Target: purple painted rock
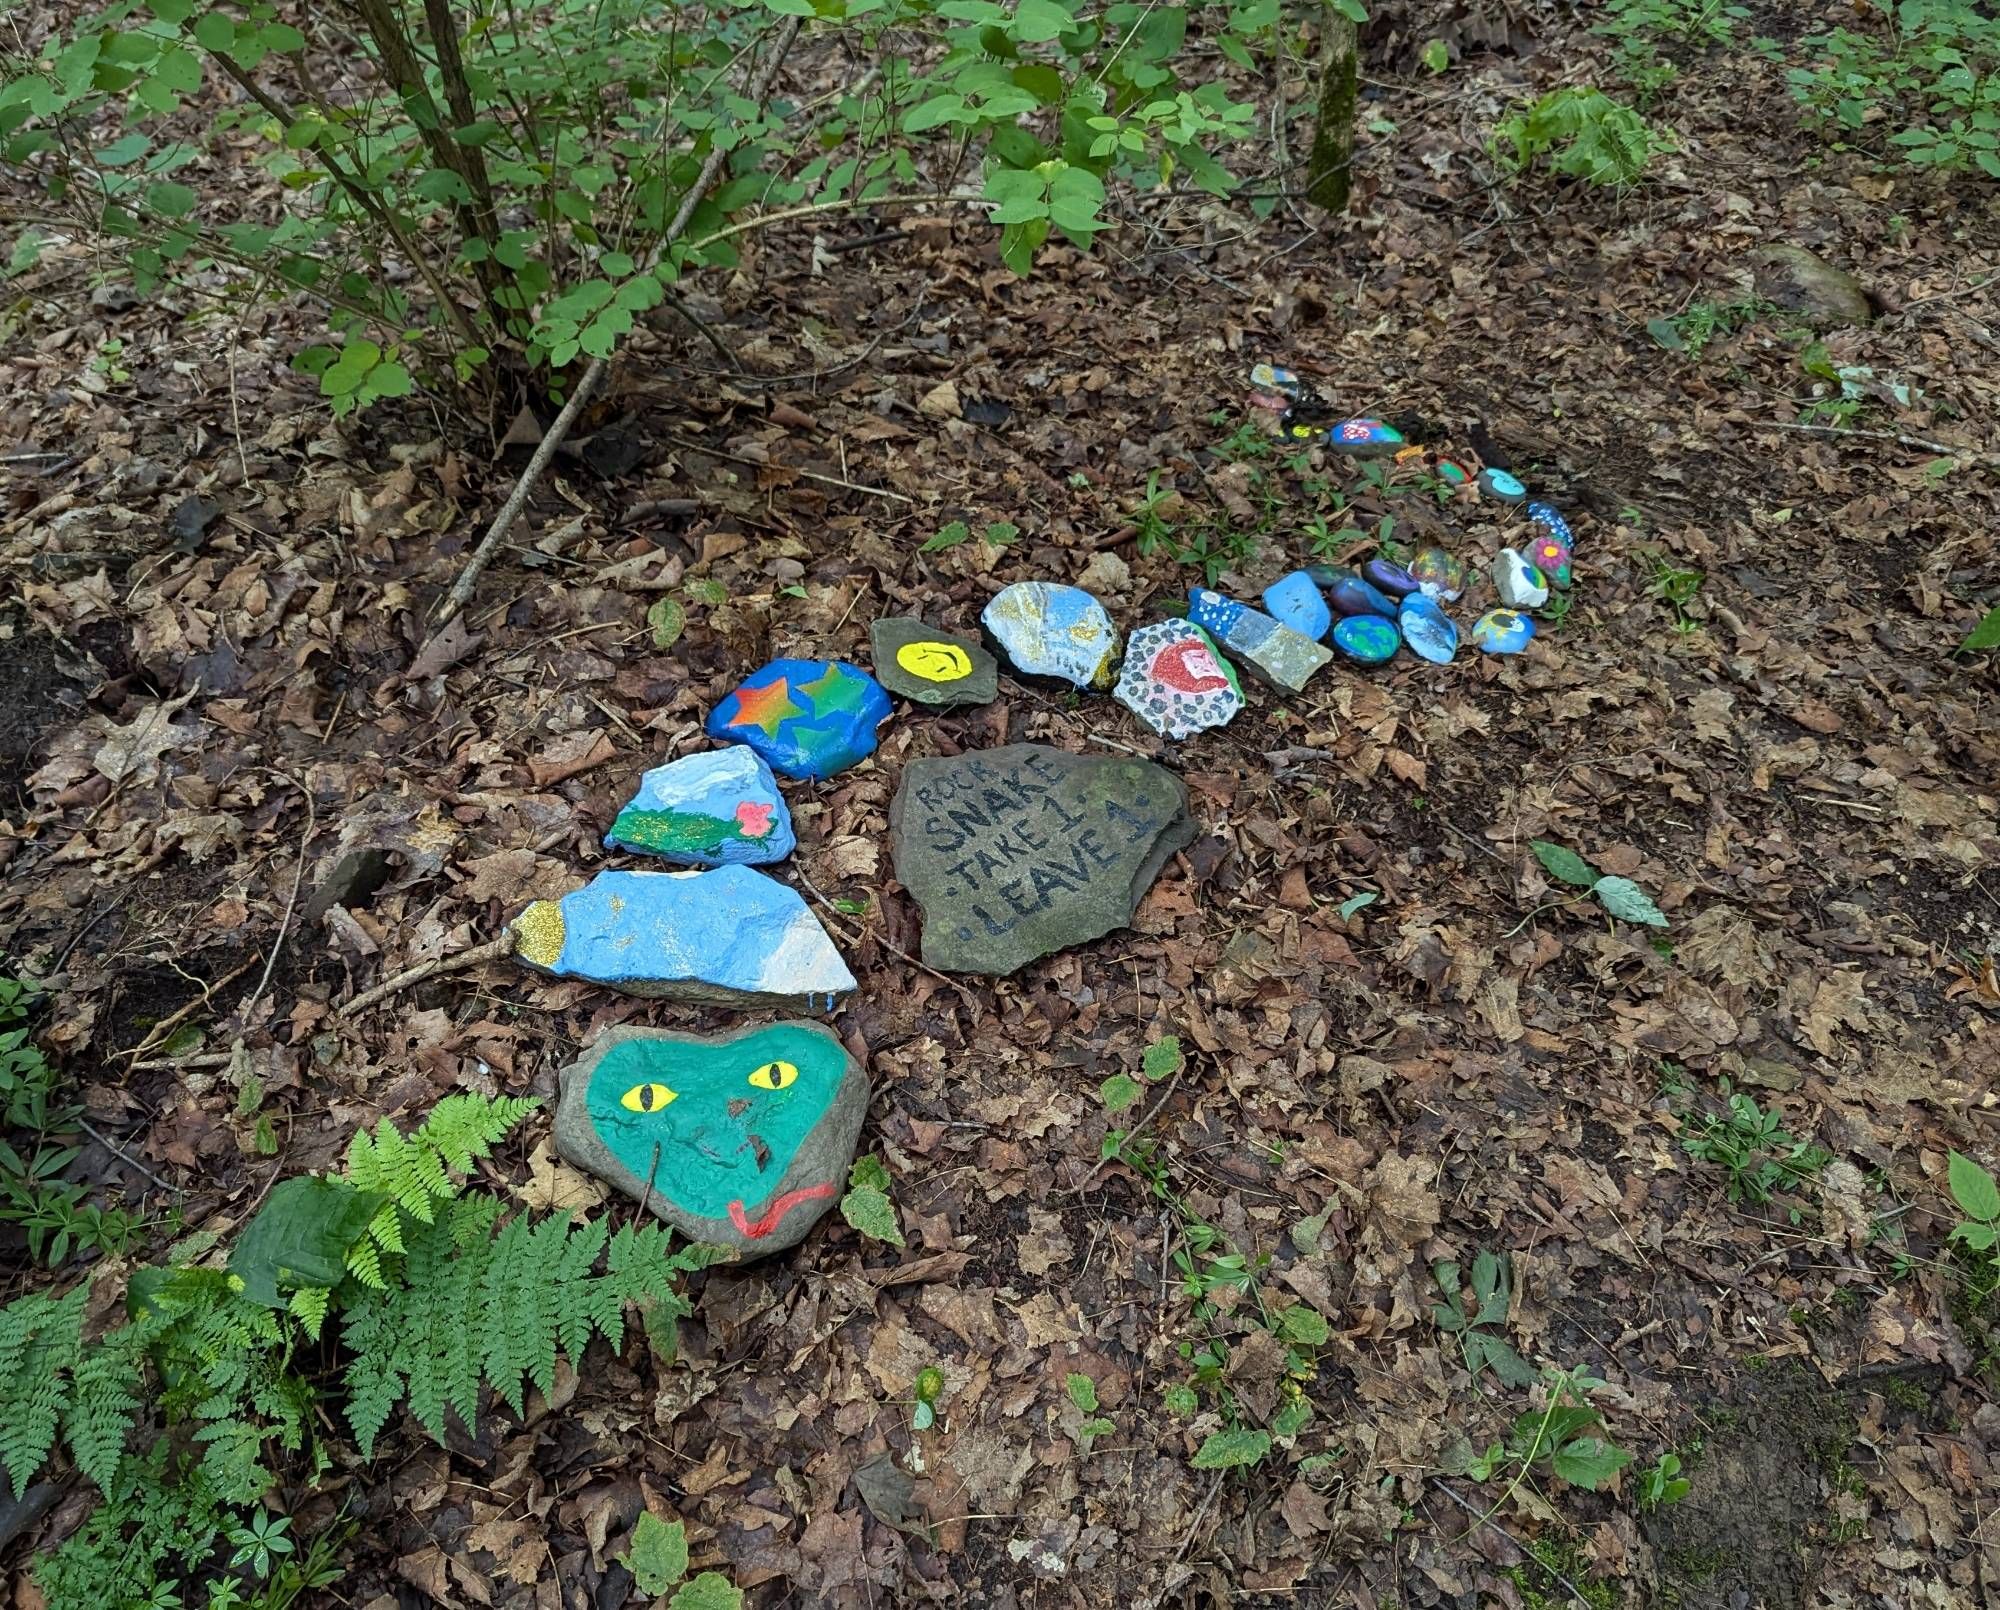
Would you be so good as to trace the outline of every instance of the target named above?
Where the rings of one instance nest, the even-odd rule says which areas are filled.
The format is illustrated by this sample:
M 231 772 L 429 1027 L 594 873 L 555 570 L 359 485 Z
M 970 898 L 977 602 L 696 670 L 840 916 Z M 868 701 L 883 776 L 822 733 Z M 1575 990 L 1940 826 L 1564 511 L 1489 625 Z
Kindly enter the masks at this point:
M 1362 567 L 1362 573 L 1367 581 L 1383 592 L 1396 597 L 1402 597 L 1419 591 L 1419 583 L 1403 565 L 1388 557 L 1376 557 L 1368 560 Z
M 1420 592 L 1434 600 L 1449 602 L 1458 599 L 1464 591 L 1467 575 L 1463 562 L 1439 549 L 1431 548 L 1420 552 L 1409 566 L 1409 574 L 1417 581 Z
M 1568 543 L 1545 530 L 1530 547 L 1527 558 L 1555 587 L 1568 590 L 1572 579 L 1572 554 Z
M 1357 575 L 1350 573 L 1340 576 L 1327 591 L 1327 596 L 1335 611 L 1343 616 L 1373 615 L 1393 620 L 1398 612 L 1395 601 Z
M 1384 422 L 1376 419 L 1359 418 L 1339 421 L 1325 431 L 1326 445 L 1336 451 L 1357 457 L 1387 456 L 1394 453 L 1406 445 L 1402 434 Z

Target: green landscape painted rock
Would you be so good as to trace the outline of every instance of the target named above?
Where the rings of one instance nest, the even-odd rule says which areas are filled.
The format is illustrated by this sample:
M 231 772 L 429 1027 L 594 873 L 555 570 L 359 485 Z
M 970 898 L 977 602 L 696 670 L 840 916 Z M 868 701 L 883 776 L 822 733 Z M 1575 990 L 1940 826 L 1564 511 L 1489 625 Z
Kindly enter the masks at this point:
M 840 1196 L 871 1095 L 866 1075 L 831 1030 L 813 1024 L 784 1022 L 711 1037 L 633 1026 L 611 1028 L 578 1060 L 562 1069 L 554 1136 L 561 1157 L 646 1205 L 690 1240 L 730 1248 L 742 1262 L 797 1245 Z
M 735 745 L 690 755 L 644 773 L 634 798 L 620 811 L 604 841 L 607 847 L 639 851 L 686 865 L 707 866 L 777 862 L 793 853 L 795 839 L 788 809 L 769 766 L 748 747 Z
M 930 625 L 912 616 L 882 617 L 871 623 L 870 638 L 874 673 L 878 682 L 892 693 L 937 709 L 991 703 L 997 696 L 998 661 L 979 642 Z
M 1004 975 L 1052 952 L 1097 938 L 1129 923 L 1138 903 L 1168 859 L 1195 837 L 1186 787 L 1176 775 L 1145 760 L 1081 756 L 1031 743 L 908 763 L 889 811 L 896 875 L 923 908 L 922 959 L 938 970 Z

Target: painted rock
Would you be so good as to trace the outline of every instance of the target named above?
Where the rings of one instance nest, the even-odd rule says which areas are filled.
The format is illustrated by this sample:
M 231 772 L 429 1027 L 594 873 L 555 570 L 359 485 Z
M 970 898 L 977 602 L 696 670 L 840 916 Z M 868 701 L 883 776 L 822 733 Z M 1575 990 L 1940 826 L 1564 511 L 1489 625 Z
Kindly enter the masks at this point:
M 776 659 L 757 671 L 719 704 L 706 723 L 707 734 L 719 741 L 746 744 L 780 775 L 796 778 L 826 778 L 857 763 L 875 750 L 877 728 L 893 711 L 886 693 L 866 671 L 842 661 Z
M 680 864 L 706 867 L 780 861 L 793 852 L 795 839 L 788 809 L 769 766 L 752 749 L 736 745 L 690 756 L 645 772 L 633 797 L 621 810 L 604 839 L 605 846 L 655 855 Z
M 1326 446 L 1354 457 L 1389 456 L 1405 445 L 1405 438 L 1396 430 L 1381 420 L 1362 418 L 1341 420 L 1325 430 Z
M 1531 561 L 1550 583 L 1567 591 L 1572 582 L 1572 554 L 1568 543 L 1544 532 L 1529 546 L 1528 555 Z
M 1393 620 L 1397 613 L 1397 604 L 1393 599 L 1356 574 L 1348 573 L 1339 578 L 1328 590 L 1328 595 L 1335 609 L 1343 616 L 1373 615 Z
M 1465 486 L 1473 480 L 1472 472 L 1463 465 L 1448 459 L 1439 461 L 1437 468 L 1438 475 L 1444 482 L 1453 487 Z
M 1394 657 L 1402 637 L 1393 622 L 1375 614 L 1360 614 L 1343 618 L 1334 628 L 1332 640 L 1336 648 L 1352 660 L 1365 665 L 1382 664 Z
M 1332 623 L 1332 613 L 1314 578 L 1305 571 L 1293 571 L 1265 589 L 1262 599 L 1268 613 L 1283 624 L 1316 641 L 1323 639 Z
M 1181 740 L 1199 731 L 1226 724 L 1245 704 L 1238 677 L 1205 631 L 1185 621 L 1163 621 L 1141 627 L 1131 634 L 1114 696 L 1158 734 Z
M 1467 574 L 1463 562 L 1439 549 L 1429 548 L 1419 553 L 1408 567 L 1410 575 L 1416 580 L 1421 592 L 1434 600 L 1453 601 L 1460 597 L 1466 584 Z
M 1435 602 L 1419 593 L 1402 600 L 1398 623 L 1404 640 L 1415 654 L 1432 663 L 1449 664 L 1454 659 L 1459 643 L 1459 634 L 1454 624 Z
M 1075 755 L 1032 743 L 909 762 L 890 808 L 895 874 L 923 908 L 922 960 L 940 970 L 1004 976 L 1041 957 L 1129 925 L 1138 903 L 1166 862 L 1195 837 L 1186 787 L 1171 771 L 1139 759 Z
M 832 1031 L 818 1024 L 778 1023 L 709 1038 L 624 1024 L 604 1032 L 582 1057 L 562 1069 L 553 1139 L 566 1161 L 644 1203 L 691 1241 L 727 1247 L 743 1262 L 797 1245 L 841 1194 L 870 1098 L 868 1078 Z
M 1548 579 L 1538 566 L 1513 549 L 1503 549 L 1496 558 L 1492 572 L 1495 590 L 1503 605 L 1514 610 L 1538 608 L 1547 602 L 1549 595 Z
M 549 974 L 599 983 L 634 995 L 730 1005 L 806 1006 L 830 1011 L 836 997 L 856 987 L 854 977 L 800 896 L 788 886 L 746 866 L 726 866 L 715 870 L 681 873 L 606 871 L 561 900 L 532 902 L 511 924 L 518 959 Z
M 1573 535 L 1565 520 L 1551 505 L 1543 501 L 1529 502 L 1526 511 L 1529 519 L 1543 527 L 1546 534 L 1573 548 Z
M 1059 678 L 1085 690 L 1109 686 L 1118 646 L 1118 634 L 1100 601 L 1080 588 L 1045 582 L 1022 582 L 1005 587 L 987 605 L 980 620 L 1016 669 L 1025 675 Z
M 1230 656 L 1265 681 L 1292 692 L 1302 691 L 1309 678 L 1333 658 L 1327 648 L 1267 615 L 1209 589 L 1191 589 L 1188 619 L 1215 638 Z
M 1295 373 L 1288 369 L 1265 362 L 1260 362 L 1252 367 L 1249 377 L 1250 385 L 1257 390 L 1297 397 L 1303 388 Z
M 1390 558 L 1377 556 L 1365 562 L 1361 573 L 1369 583 L 1381 591 L 1395 597 L 1400 597 L 1419 591 L 1419 583 L 1403 565 Z
M 1482 492 L 1506 502 L 1519 502 L 1526 498 L 1526 488 L 1520 480 L 1508 471 L 1489 466 L 1481 469 L 1477 484 Z
M 1483 614 L 1471 628 L 1471 639 L 1485 652 L 1491 654 L 1516 654 L 1522 652 L 1537 632 L 1532 618 L 1511 609 L 1496 609 Z
M 932 627 L 913 617 L 890 617 L 875 619 L 870 628 L 871 651 L 876 679 L 890 692 L 936 709 L 991 703 L 997 695 L 998 662 L 982 645 L 958 634 Z

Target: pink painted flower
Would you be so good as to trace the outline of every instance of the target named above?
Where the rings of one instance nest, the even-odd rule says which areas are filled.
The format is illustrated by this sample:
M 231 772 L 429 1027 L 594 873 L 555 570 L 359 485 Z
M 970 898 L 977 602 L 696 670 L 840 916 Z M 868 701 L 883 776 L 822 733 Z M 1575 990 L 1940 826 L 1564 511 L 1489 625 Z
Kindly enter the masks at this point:
M 751 838 L 761 838 L 769 834 L 772 828 L 773 806 L 767 803 L 744 801 L 737 806 L 735 813 L 736 819 L 744 835 Z

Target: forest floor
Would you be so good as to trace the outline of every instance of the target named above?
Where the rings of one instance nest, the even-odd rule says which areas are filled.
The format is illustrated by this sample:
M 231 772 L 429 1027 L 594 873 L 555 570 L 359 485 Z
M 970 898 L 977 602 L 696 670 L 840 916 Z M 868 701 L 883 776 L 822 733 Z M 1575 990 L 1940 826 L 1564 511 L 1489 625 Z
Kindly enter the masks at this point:
M 861 985 L 833 1020 L 875 1083 L 863 1146 L 886 1160 L 908 1247 L 862 1240 L 834 1214 L 795 1253 L 695 1277 L 679 1363 L 597 1353 L 521 1422 L 500 1405 L 444 1448 L 407 1420 L 296 1505 L 303 1530 L 350 1506 L 345 1604 L 619 1605 L 616 1540 L 650 1501 L 762 1604 L 1967 1606 L 2000 1600 L 2000 1313 L 1964 1301 L 1945 1155 L 2000 1159 L 2000 718 L 1992 660 L 1952 652 L 2000 592 L 2000 202 L 1988 181 L 1938 181 L 1802 131 L 1778 65 L 1729 49 L 1691 55 L 1656 111 L 1681 144 L 1629 193 L 1494 178 L 1484 139 L 1503 105 L 1601 64 L 1603 43 L 1543 7 L 1476 29 L 1445 4 L 1371 43 L 1352 215 L 1193 198 L 1136 204 L 1092 256 L 1059 250 L 1018 280 L 976 217 L 901 216 L 768 231 L 695 301 L 759 381 L 732 380 L 684 326 L 662 323 L 624 359 L 597 452 L 562 459 L 459 626 L 427 637 L 427 618 L 525 457 L 459 417 L 417 406 L 336 430 L 288 363 L 301 315 L 256 309 L 228 333 L 55 253 L 18 285 L 0 435 L 9 457 L 0 615 L 0 955 L 53 981 L 43 1039 L 76 1075 L 99 1134 L 79 1165 L 156 1230 L 229 1229 L 278 1177 L 329 1165 L 359 1124 L 415 1119 L 454 1088 L 550 1095 L 556 1070 L 609 1025 L 733 1020 L 531 976 L 508 960 L 419 982 L 358 1015 L 343 1004 L 400 969 L 490 940 L 524 901 L 576 887 L 641 769 L 695 748 L 715 701 L 773 654 L 867 658 L 867 622 L 897 612 L 965 630 L 1005 582 L 1089 577 L 1125 629 L 1172 611 L 1206 571 L 1243 597 L 1382 519 L 1484 556 L 1509 528 L 1492 507 L 1364 486 L 1352 466 L 1280 449 L 1243 380 L 1266 357 L 1432 444 L 1500 455 L 1576 529 L 1573 605 L 1524 657 L 1334 670 L 1182 746 L 1155 741 L 1118 704 L 1007 683 L 991 707 L 896 717 L 872 762 L 789 792 L 801 842 L 795 864 Z M 1200 830 L 1123 931 L 999 981 L 919 969 L 919 914 L 890 874 L 887 804 L 908 760 L 1019 741 L 1159 757 L 1187 777 Z M 1435 1320 L 1435 1263 L 1506 1259 L 1505 1341 L 1533 1366 L 1590 1371 L 1608 1439 L 1637 1457 L 1609 1490 L 1462 1472 L 1541 1399 L 1482 1370 Z M 1754 248 L 1801 244 L 1859 275 L 1881 316 L 1820 335 L 1748 302 Z M 1735 1090 L 1830 1155 L 1758 1203 L 1689 1151 Z M 1544 873 L 1533 840 L 1560 842 L 1659 900 L 1663 931 L 1616 924 Z M 573 1190 L 537 1118 L 487 1173 L 544 1205 Z M 853 1475 L 883 1451 L 911 1472 L 928 1540 L 874 1518 Z M 1312 1416 L 1246 1469 L 1193 1468 L 1208 1433 L 1284 1423 L 1301 1387 Z M 1828 364 L 1872 370 L 1847 430 L 1796 429 Z M 1171 1035 L 1186 1066 L 1115 1117 L 1099 1088 Z M 1297 1303 L 1328 1322 L 1299 1380 L 1262 1316 Z M 947 1378 L 934 1429 L 912 1431 L 911 1384 L 931 1364 Z M 1648 322 L 1721 313 L 1713 339 L 1667 351 Z M 1144 1168 L 1100 1161 L 1106 1131 L 1145 1116 Z M 1649 1510 L 1640 1476 L 1673 1451 L 1691 1489 Z M 243 1039 L 263 1097 L 242 1114 L 227 1049 Z M 1744 29 L 1795 38 L 1797 8 L 1755 5 Z M 27 1542 L 46 1547 L 82 1516 L 79 1485 Z M 647 609 L 679 600 L 686 630 L 656 649 Z M 47 1278 L 5 1243 L 7 1296 Z M 1440 77 L 1416 61 L 1433 33 L 1458 53 Z

